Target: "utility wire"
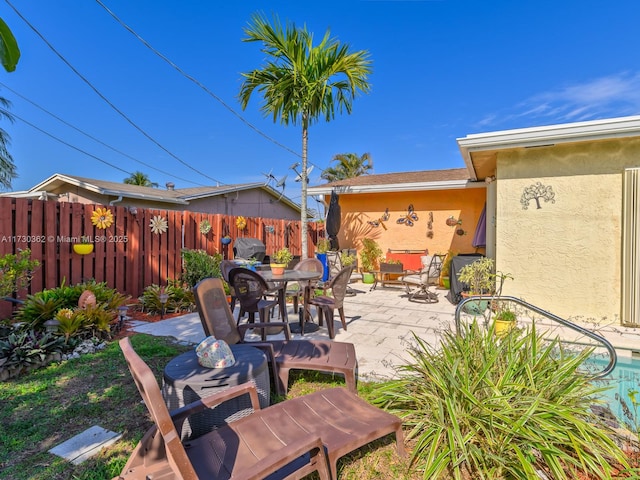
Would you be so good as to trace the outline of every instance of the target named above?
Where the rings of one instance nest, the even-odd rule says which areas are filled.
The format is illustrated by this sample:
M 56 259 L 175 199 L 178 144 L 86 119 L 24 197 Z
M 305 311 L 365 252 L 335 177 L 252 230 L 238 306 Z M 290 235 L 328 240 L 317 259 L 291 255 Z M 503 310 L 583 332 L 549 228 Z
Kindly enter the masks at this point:
M 220 103 L 224 107 L 246 125 L 257 133 L 271 142 L 296 156 L 301 158 L 301 154 L 277 141 L 260 130 L 245 119 L 224 101 L 193 76 L 189 75 L 176 64 L 163 54 L 156 49 L 116 15 L 100 0 L 95 1 L 112 16 L 112 18 L 128 31 L 146 47 L 176 70 L 187 79 L 194 83 L 200 88 Z
M 11 112 L 12 116 L 53 139 L 65 145 L 94 159 L 126 174 L 130 176 L 132 175 L 132 172 L 127 171 L 100 158 L 73 145 L 49 133 L 26 120 L 15 114 L 16 113 Z
M 53 46 L 17 9 L 9 0 L 4 0 L 24 22 L 31 28 L 52 51 L 81 79 L 104 101 L 114 110 L 119 114 L 131 125 L 157 146 L 178 161 L 188 168 L 201 175 L 219 184 L 224 185 L 224 183 L 217 180 L 196 169 L 174 154 L 161 144 L 129 118 L 126 114 L 119 109 L 111 102 L 87 79 L 60 54 Z
M 179 180 L 199 186 L 206 186 L 177 176 L 169 172 L 157 168 L 134 157 L 111 146 L 97 138 L 87 133 L 49 111 L 35 102 L 22 95 L 2 82 L 0 82 L 0 86 L 8 90 L 17 96 L 31 104 L 37 108 L 51 116 L 60 122 L 96 142 L 127 158 L 156 171 L 175 179 Z

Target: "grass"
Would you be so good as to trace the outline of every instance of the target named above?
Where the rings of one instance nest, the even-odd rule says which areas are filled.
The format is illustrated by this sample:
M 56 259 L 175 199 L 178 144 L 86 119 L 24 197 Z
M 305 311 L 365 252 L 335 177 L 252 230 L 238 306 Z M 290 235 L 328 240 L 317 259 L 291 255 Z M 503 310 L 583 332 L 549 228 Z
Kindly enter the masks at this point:
M 110 479 L 119 474 L 136 443 L 151 424 L 147 411 L 133 382 L 117 342 L 112 342 L 105 350 L 73 360 L 52 364 L 48 367 L 0 384 L 0 478 L 16 480 L 97 480 Z M 398 459 L 393 438 L 385 438 L 343 458 L 339 464 L 339 478 L 347 480 L 363 480 L 385 478 L 413 480 L 421 477 L 407 473 L 409 459 Z M 53 447 L 94 425 L 124 434 L 122 439 L 99 455 L 78 466 L 73 465 L 47 451 Z M 160 381 L 162 371 L 169 360 L 189 348 L 171 342 L 166 338 L 134 334 L 132 341 L 134 348 L 149 365 Z M 343 379 L 306 371 L 304 374 L 292 374 L 289 397 L 300 396 L 318 389 L 344 385 Z M 361 395 L 366 399 L 370 388 L 368 384 L 360 384 Z

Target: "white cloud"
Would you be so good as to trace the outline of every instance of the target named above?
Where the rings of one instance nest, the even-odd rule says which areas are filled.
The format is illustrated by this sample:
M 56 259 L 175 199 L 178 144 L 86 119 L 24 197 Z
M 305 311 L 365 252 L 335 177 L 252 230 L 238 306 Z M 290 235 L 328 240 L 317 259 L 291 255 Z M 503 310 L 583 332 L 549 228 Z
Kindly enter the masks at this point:
M 580 84 L 569 85 L 550 91 L 535 95 L 517 105 L 513 111 L 506 111 L 498 114 L 494 113 L 488 115 L 478 123 L 483 126 L 510 123 L 516 123 L 520 126 L 529 126 L 542 123 L 561 123 L 640 114 L 640 73 L 621 72 L 622 73 L 590 80 Z

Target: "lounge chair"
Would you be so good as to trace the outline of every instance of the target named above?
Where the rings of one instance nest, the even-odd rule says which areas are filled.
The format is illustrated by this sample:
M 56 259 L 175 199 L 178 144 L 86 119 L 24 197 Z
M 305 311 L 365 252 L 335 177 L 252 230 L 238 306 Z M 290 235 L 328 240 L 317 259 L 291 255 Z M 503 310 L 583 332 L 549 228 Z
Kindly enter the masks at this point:
M 425 303 L 436 303 L 439 301 L 437 293 L 430 290 L 430 287 L 438 284 L 444 256 L 436 254 L 432 256 L 426 255 L 421 257 L 422 269 L 418 272 L 412 272 L 404 276 L 399 279 L 405 287 L 409 301 Z
M 321 480 L 337 478 L 337 459 L 367 443 L 395 432 L 398 455 L 404 455 L 403 437 L 400 419 L 369 404 L 343 388 L 327 389 L 261 409 L 255 386 L 249 383 L 233 387 L 197 401 L 170 413 L 165 405 L 156 378 L 151 370 L 132 348 L 129 338 L 125 337 L 119 342 L 133 378 L 155 424 L 145 434 L 131 455 L 120 475 L 114 479 L 182 479 L 186 480 L 209 479 L 213 480 L 278 478 L 298 479 L 317 470 Z M 177 429 L 191 415 L 241 395 L 250 395 L 253 413 L 182 444 Z
M 245 343 L 244 337 L 247 329 L 259 329 L 283 326 L 286 340 L 259 342 L 246 342 L 265 351 L 270 362 L 277 392 L 283 394 L 287 392 L 289 372 L 292 369 L 309 370 L 342 374 L 350 391 L 357 393 L 356 384 L 357 361 L 354 345 L 350 343 L 319 340 L 291 340 L 288 324 L 284 322 L 269 322 L 237 325 L 227 304 L 221 278 L 205 278 L 194 287 L 194 297 L 205 335 L 212 336 L 229 344 Z

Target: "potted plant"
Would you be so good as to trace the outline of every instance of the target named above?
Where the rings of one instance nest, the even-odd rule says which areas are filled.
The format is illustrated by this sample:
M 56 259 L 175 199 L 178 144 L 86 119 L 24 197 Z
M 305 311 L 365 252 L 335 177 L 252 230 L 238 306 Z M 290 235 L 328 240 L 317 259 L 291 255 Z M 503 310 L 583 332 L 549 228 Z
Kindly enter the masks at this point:
M 286 267 L 293 258 L 293 256 L 286 246 L 274 253 L 271 257 L 271 261 L 270 265 L 273 275 L 282 275 Z
M 404 270 L 404 267 L 401 261 L 397 259 L 388 259 L 380 262 L 379 267 L 381 283 L 384 287 L 387 282 L 394 283 L 399 283 L 398 280 L 403 274 Z
M 227 245 L 231 243 L 232 239 L 229 235 L 226 235 L 222 237 L 221 240 L 222 245 Z
M 515 312 L 501 305 L 498 310 L 494 317 L 494 331 L 497 336 L 502 336 L 509 332 L 515 326 L 517 318 Z
M 319 238 L 316 247 L 316 252 L 315 257 L 321 262 L 323 266 L 323 275 L 320 281 L 327 281 L 329 277 L 329 267 L 328 262 L 327 253 L 330 249 L 330 243 L 329 239 L 325 238 Z
M 90 237 L 82 236 L 79 242 L 73 244 L 73 249 L 76 254 L 84 255 L 92 253 L 94 249 L 94 245 L 90 242 Z
M 374 283 L 375 279 L 373 272 L 378 269 L 380 259 L 383 253 L 377 242 L 374 240 L 369 238 L 365 238 L 361 241 L 363 246 L 360 253 L 361 267 L 363 274 L 363 283 Z
M 449 250 L 446 255 L 443 261 L 439 280 L 440 286 L 448 290 L 450 289 L 450 271 L 451 263 L 453 258 L 456 254 L 451 250 Z
M 463 297 L 475 296 L 493 294 L 495 290 L 495 286 L 494 263 L 493 259 L 485 257 L 477 260 L 461 268 L 458 277 L 459 281 L 466 284 L 468 288 L 467 292 L 462 292 Z M 486 309 L 490 300 L 481 300 L 477 302 L 471 302 L 465 305 L 464 309 L 467 313 L 474 314 L 482 314 Z
M 340 253 L 340 263 L 343 268 L 354 264 L 356 260 L 356 256 L 352 254 L 345 250 Z

